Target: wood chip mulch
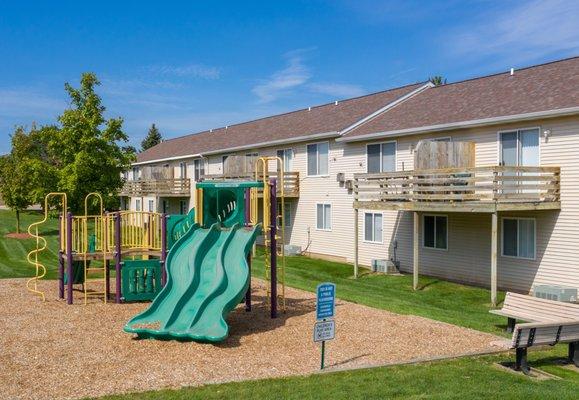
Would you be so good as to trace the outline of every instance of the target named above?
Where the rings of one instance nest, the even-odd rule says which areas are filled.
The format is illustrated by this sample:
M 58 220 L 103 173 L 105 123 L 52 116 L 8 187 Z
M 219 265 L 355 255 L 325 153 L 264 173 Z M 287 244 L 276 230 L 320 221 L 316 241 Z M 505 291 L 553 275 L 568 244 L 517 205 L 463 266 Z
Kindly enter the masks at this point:
M 320 348 L 312 341 L 315 318 L 315 297 L 313 293 L 287 288 L 287 312 L 272 320 L 264 302 L 264 282 L 253 280 L 253 311 L 248 313 L 240 306 L 229 315 L 230 338 L 218 345 L 137 339 L 121 330 L 132 316 L 146 307 L 145 303 L 116 305 L 98 303 L 98 299 L 91 299 L 91 304 L 84 306 L 79 297 L 76 305 L 68 306 L 56 296 L 56 281 L 41 282 L 47 292 L 47 301 L 42 303 L 25 289 L 25 279 L 0 280 L 0 397 L 4 399 L 73 399 L 111 394 L 198 385 L 221 382 L 310 374 L 319 370 Z M 416 316 L 404 316 L 339 300 L 336 312 L 336 339 L 327 343 L 327 366 L 336 369 L 374 365 L 497 350 L 492 344 L 498 337 Z

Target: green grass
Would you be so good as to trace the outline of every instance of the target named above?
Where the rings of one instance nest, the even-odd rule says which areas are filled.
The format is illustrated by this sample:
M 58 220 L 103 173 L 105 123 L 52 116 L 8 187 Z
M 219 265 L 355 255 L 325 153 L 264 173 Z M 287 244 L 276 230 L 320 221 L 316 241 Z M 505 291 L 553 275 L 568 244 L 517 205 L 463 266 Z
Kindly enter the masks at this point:
M 14 212 L 4 210 L 0 210 L 0 278 L 10 278 L 29 277 L 34 276 L 35 270 L 32 265 L 27 262 L 26 257 L 29 251 L 36 247 L 36 243 L 34 239 L 17 239 L 4 237 L 6 234 L 15 232 L 15 227 L 16 221 Z M 46 238 L 48 242 L 48 247 L 46 251 L 42 252 L 39 259 L 48 269 L 47 279 L 56 279 L 58 244 L 58 221 L 50 218 L 47 222 L 39 227 L 40 234 Z M 43 218 L 43 214 L 39 212 L 28 211 L 21 213 L 21 231 L 26 232 L 28 227 L 31 223 L 39 221 Z
M 530 358 L 534 366 L 539 366 L 544 370 L 563 379 L 538 380 L 499 369 L 495 364 L 505 360 L 505 356 L 486 356 L 436 362 L 314 375 L 305 377 L 294 377 L 214 385 L 176 390 L 153 391 L 144 393 L 106 397 L 100 400 L 162 399 L 166 400 L 205 399 L 294 399 L 301 400 L 322 398 L 327 399 L 377 399 L 396 398 L 421 399 L 575 399 L 579 388 L 579 373 L 549 364 L 553 358 L 562 356 L 562 349 L 531 353 Z
M 304 257 L 288 257 L 286 268 L 286 283 L 290 286 L 314 292 L 318 283 L 328 281 L 336 283 L 336 293 L 339 298 L 353 302 L 402 314 L 410 314 L 422 316 L 482 331 L 503 335 L 506 319 L 489 313 L 491 307 L 489 290 L 457 284 L 433 278 L 421 277 L 420 282 L 421 289 L 417 291 L 412 290 L 412 276 L 390 276 L 369 273 L 366 269 L 358 279 L 353 279 L 353 266 L 346 264 L 312 259 Z M 263 256 L 261 255 L 254 260 L 252 274 L 257 277 L 264 277 Z M 501 302 L 504 294 L 500 293 L 499 298 Z

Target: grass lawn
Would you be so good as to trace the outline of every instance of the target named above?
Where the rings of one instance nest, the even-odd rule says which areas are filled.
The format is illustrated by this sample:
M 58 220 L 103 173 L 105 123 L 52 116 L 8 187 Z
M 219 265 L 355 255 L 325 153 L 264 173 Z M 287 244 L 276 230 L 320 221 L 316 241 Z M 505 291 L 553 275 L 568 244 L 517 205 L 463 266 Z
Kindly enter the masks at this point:
M 529 359 L 536 366 L 563 379 L 539 380 L 501 370 L 496 366 L 497 362 L 505 361 L 505 356 L 488 356 L 419 364 L 350 371 L 307 376 L 223 384 L 176 390 L 164 390 L 137 394 L 106 397 L 100 400 L 162 399 L 167 400 L 204 399 L 319 399 L 382 399 L 391 398 L 436 399 L 576 399 L 579 388 L 579 376 L 577 372 L 550 365 L 542 365 L 553 361 L 548 357 L 559 357 L 563 355 L 563 347 L 555 350 L 531 353 Z
M 27 262 L 26 257 L 29 251 L 36 247 L 36 243 L 34 239 L 17 239 L 4 237 L 6 234 L 15 232 L 15 223 L 16 225 L 15 213 L 5 210 L 0 210 L 0 278 L 8 278 L 29 277 L 34 276 L 35 271 L 32 265 Z M 50 218 L 47 222 L 39 227 L 40 234 L 46 238 L 48 242 L 48 247 L 46 251 L 42 252 L 39 259 L 48 269 L 47 279 L 56 279 L 57 258 L 58 246 L 57 242 L 58 232 L 58 221 Z M 40 212 L 29 211 L 21 213 L 21 231 L 26 232 L 29 225 L 40 220 L 44 217 Z
M 421 290 L 412 291 L 412 275 L 398 276 L 387 276 L 379 274 L 373 274 L 363 269 L 362 276 L 353 280 L 353 266 L 346 264 L 312 259 L 304 257 L 287 257 L 286 281 L 289 286 L 314 292 L 318 283 L 328 281 L 336 283 L 337 296 L 342 299 L 402 314 L 411 314 L 425 317 L 496 334 L 504 334 L 506 320 L 488 312 L 491 307 L 489 290 L 456 284 L 433 278 L 420 277 Z M 252 274 L 257 277 L 264 277 L 263 256 L 254 260 Z M 499 293 L 499 300 L 503 301 L 504 293 Z

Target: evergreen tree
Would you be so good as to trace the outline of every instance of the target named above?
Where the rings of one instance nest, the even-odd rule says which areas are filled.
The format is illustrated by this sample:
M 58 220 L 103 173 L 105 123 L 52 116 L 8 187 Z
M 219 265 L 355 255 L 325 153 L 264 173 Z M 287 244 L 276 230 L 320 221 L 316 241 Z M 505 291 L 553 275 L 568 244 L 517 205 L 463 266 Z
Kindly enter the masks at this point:
M 142 150 L 143 151 L 155 146 L 156 145 L 162 142 L 162 137 L 158 129 L 154 123 L 153 123 L 149 130 L 147 135 L 141 144 Z

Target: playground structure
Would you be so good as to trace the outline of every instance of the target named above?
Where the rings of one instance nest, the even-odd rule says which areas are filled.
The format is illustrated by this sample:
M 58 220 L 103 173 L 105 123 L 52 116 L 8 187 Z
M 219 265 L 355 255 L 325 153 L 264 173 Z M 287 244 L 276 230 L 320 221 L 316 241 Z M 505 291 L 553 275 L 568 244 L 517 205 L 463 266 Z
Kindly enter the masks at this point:
M 189 304 L 198 314 L 205 313 L 214 327 L 213 316 L 223 316 L 233 308 L 245 297 L 246 310 L 251 311 L 250 268 L 256 240 L 260 233 L 264 235 L 265 275 L 269 282 L 267 296 L 272 318 L 277 317 L 279 299 L 285 311 L 285 258 L 283 250 L 284 237 L 283 162 L 277 157 L 262 157 L 256 161 L 255 181 L 206 181 L 198 183 L 195 194 L 197 207 L 185 215 L 167 215 L 153 212 L 133 211 L 104 212 L 102 197 L 97 192 L 86 195 L 84 215 L 74 215 L 68 211 L 66 193 L 50 193 L 45 197 L 44 219 L 30 225 L 28 231 L 36 240 L 36 248 L 28 254 L 28 260 L 34 267 L 37 274 L 27 282 L 27 289 L 45 300 L 45 294 L 38 287 L 38 281 L 46 275 L 46 268 L 38 258 L 47 247 L 47 241 L 39 234 L 39 227 L 49 219 L 50 201 L 58 200 L 60 206 L 58 246 L 58 267 L 59 297 L 72 305 L 74 285 L 82 285 L 85 305 L 90 297 L 100 297 L 106 303 L 112 295 L 110 270 L 114 262 L 115 279 L 114 302 L 154 300 L 151 309 L 167 302 L 167 298 L 179 298 L 172 306 L 160 313 L 163 318 L 169 316 L 171 325 L 192 316 L 178 315 L 184 304 L 202 297 L 205 289 L 198 277 L 205 275 L 219 281 L 217 290 L 208 290 L 201 304 Z M 169 338 L 182 337 L 204 341 L 219 341 L 227 337 L 228 327 L 222 318 L 217 324 L 220 328 L 218 333 L 180 335 L 171 329 L 153 332 L 127 326 L 126 330 L 144 336 Z M 269 177 L 271 161 L 276 162 L 277 176 L 281 178 L 279 191 L 277 180 Z M 98 213 L 89 214 L 89 204 L 91 199 L 98 203 Z M 174 293 L 174 289 L 190 278 L 194 280 Z M 278 295 L 278 268 L 280 272 L 281 293 Z M 212 297 L 222 297 L 217 307 Z M 278 205 L 277 195 L 281 191 L 281 209 Z M 278 255 L 282 262 L 278 266 Z M 204 312 L 212 307 L 216 310 Z
M 66 193 L 50 193 L 45 197 L 44 217 L 41 221 L 31 224 L 28 229 L 29 234 L 36 239 L 36 248 L 29 252 L 27 259 L 35 267 L 36 275 L 27 281 L 28 290 L 38 295 L 45 301 L 45 294 L 38 289 L 38 281 L 46 275 L 46 268 L 39 259 L 39 255 L 47 249 L 47 240 L 39 234 L 39 227 L 48 220 L 50 208 L 49 201 L 54 198 L 60 200 L 61 213 L 59 217 L 58 264 L 59 298 L 66 299 L 68 304 L 72 304 L 74 285 L 82 285 L 85 305 L 90 297 L 101 297 L 106 304 L 111 294 L 110 279 L 110 265 L 114 261 L 115 271 L 115 302 L 151 299 L 159 291 L 163 281 L 162 265 L 166 255 L 166 220 L 162 214 L 153 212 L 121 211 L 104 213 L 101 194 L 89 193 L 85 199 L 85 214 L 76 216 L 68 211 Z M 95 214 L 88 214 L 89 202 L 91 198 L 97 198 L 99 212 Z M 96 284 L 100 284 L 99 290 L 90 289 L 88 284 Z M 120 272 L 124 267 L 127 273 Z M 122 258 L 131 257 L 127 261 Z
M 260 231 L 264 233 L 266 275 L 270 283 L 267 294 L 271 309 L 271 317 L 276 319 L 278 306 L 277 277 L 277 246 L 278 232 L 277 181 L 267 177 L 268 162 L 273 159 L 263 158 L 258 160 L 258 164 L 263 166 L 263 180 L 247 181 L 208 181 L 198 183 L 195 191 L 197 210 L 194 224 L 187 224 L 177 232 L 179 236 L 168 255 L 166 264 L 167 278 L 166 284 L 147 309 L 134 317 L 126 324 L 124 330 L 129 333 L 135 333 L 142 338 L 192 340 L 204 342 L 220 342 L 228 336 L 229 328 L 224 318 L 245 297 L 246 312 L 251 310 L 251 250 Z M 262 225 L 259 221 L 260 216 L 257 190 L 263 190 Z M 285 286 L 282 279 L 282 306 L 285 310 Z M 285 259 L 282 251 L 282 276 Z M 259 170 L 256 165 L 256 179 Z

